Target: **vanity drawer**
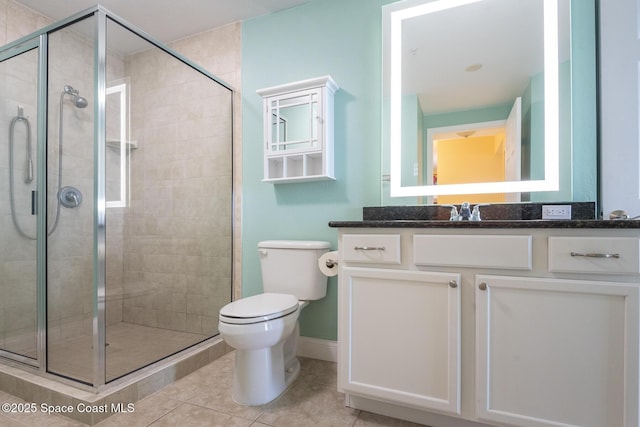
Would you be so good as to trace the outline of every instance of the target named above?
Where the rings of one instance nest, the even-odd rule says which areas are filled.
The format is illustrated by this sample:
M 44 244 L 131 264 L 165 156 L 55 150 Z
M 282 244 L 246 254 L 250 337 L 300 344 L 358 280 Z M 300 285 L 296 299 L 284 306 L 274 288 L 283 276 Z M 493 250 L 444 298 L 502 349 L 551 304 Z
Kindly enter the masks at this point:
M 346 234 L 342 236 L 342 245 L 341 249 L 343 260 L 347 262 L 390 264 L 401 264 L 400 245 L 400 235 L 372 235 Z
M 414 263 L 418 265 L 468 267 L 526 270 L 532 270 L 532 236 L 474 235 L 415 235 L 413 241 Z
M 591 273 L 640 273 L 640 240 L 636 238 L 614 237 L 552 237 L 548 241 L 548 268 L 550 272 Z

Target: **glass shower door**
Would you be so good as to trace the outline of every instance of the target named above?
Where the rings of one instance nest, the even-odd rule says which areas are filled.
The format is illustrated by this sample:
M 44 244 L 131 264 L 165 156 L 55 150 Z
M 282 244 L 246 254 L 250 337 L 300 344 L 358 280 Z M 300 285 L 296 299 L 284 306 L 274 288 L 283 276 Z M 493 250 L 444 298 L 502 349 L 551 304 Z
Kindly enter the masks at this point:
M 93 278 L 94 230 L 94 117 L 93 112 L 95 17 L 89 17 L 48 33 L 47 94 L 47 212 L 48 229 L 46 259 L 47 271 L 46 303 L 47 307 L 47 371 L 65 377 L 91 385 L 95 384 Z
M 0 222 L 0 355 L 36 366 L 38 356 L 37 345 L 37 250 L 36 231 L 37 227 L 35 203 L 37 176 L 36 152 L 37 144 L 37 95 L 38 73 L 38 49 L 34 42 L 30 47 L 25 47 L 22 52 L 4 59 L 0 58 L 0 150 L 0 210 L 2 218 Z

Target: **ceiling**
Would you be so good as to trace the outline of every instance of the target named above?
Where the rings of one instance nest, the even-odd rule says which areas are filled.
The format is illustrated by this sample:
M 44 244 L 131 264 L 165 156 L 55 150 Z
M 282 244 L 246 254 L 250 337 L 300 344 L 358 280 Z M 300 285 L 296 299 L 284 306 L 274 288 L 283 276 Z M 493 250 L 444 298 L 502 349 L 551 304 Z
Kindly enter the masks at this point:
M 101 0 L 99 3 L 114 14 L 159 40 L 166 43 L 237 21 L 272 13 L 302 4 L 310 0 Z M 16 0 L 19 2 L 56 21 L 63 19 L 85 9 L 95 6 L 98 0 Z

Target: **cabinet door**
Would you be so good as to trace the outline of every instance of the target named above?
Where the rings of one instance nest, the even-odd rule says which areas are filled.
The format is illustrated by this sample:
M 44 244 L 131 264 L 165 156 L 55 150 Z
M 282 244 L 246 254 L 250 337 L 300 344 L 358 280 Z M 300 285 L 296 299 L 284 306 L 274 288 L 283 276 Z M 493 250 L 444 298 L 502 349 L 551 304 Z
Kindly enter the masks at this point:
M 366 397 L 371 397 L 410 406 L 456 414 L 460 412 L 460 274 L 455 274 L 364 268 L 354 268 L 344 267 L 342 271 L 339 299 L 340 320 L 339 331 L 339 386 L 343 391 Z
M 293 152 L 309 151 L 322 149 L 322 126 L 317 125 L 322 119 L 321 111 L 323 111 L 322 100 L 322 88 L 316 88 L 278 95 L 265 98 L 266 107 L 265 127 L 265 136 L 267 140 L 267 155 L 280 155 Z
M 476 410 L 479 418 L 517 426 L 612 426 L 638 427 L 638 349 L 639 343 L 638 284 L 490 276 L 476 276 L 476 325 L 477 329 L 476 372 Z

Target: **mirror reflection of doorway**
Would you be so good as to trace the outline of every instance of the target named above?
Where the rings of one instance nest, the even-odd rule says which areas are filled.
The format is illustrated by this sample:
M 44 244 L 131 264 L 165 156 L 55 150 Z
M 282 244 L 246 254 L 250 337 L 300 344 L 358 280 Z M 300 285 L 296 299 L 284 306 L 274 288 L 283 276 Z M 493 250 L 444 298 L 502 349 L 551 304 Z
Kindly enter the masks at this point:
M 507 119 L 488 122 L 465 124 L 427 130 L 427 153 L 432 153 L 432 161 L 427 161 L 427 174 L 425 180 L 433 180 L 427 184 L 437 185 L 492 182 L 517 181 L 521 179 L 521 163 L 522 159 L 521 146 L 521 98 L 517 98 Z M 480 203 L 519 202 L 520 193 L 491 193 L 482 195 L 474 195 L 474 200 Z M 459 204 L 469 199 L 470 195 L 441 195 L 433 202 L 440 204 Z

